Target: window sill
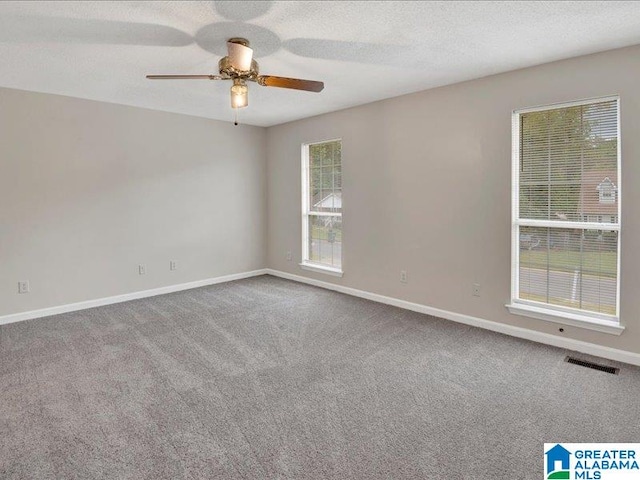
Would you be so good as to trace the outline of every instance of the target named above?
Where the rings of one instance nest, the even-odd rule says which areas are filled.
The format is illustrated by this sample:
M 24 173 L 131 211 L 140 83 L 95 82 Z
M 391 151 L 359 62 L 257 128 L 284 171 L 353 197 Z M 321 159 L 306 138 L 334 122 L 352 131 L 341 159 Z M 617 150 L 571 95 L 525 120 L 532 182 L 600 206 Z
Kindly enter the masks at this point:
M 563 312 L 525 304 L 516 303 L 512 303 L 506 305 L 510 313 L 513 314 L 539 319 L 564 325 L 587 329 L 614 335 L 619 335 L 623 332 L 625 327 L 620 325 L 616 322 L 592 317 L 575 313 Z
M 299 264 L 302 269 L 330 275 L 338 277 L 343 277 L 343 271 L 335 268 L 309 263 L 304 262 Z

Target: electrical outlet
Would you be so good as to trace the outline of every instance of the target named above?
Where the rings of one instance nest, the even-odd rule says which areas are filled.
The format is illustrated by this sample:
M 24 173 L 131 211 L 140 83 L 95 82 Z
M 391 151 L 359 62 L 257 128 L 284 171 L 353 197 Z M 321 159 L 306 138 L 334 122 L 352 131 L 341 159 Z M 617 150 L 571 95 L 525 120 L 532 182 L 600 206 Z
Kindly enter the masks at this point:
M 21 294 L 25 294 L 30 292 L 30 286 L 29 281 L 19 281 L 18 284 L 18 293 Z
M 145 265 L 141 264 L 138 268 L 139 272 L 139 275 L 144 275 L 146 274 L 146 270 Z
M 286 259 L 287 261 L 291 261 L 292 259 L 292 253 L 291 251 L 287 251 L 286 254 Z
M 176 261 L 170 261 L 170 270 L 173 271 L 177 270 L 177 265 Z
M 474 283 L 473 286 L 473 296 L 480 297 L 480 284 L 478 283 Z
M 400 282 L 403 283 L 407 283 L 408 281 L 407 271 L 403 270 L 401 270 L 400 273 Z

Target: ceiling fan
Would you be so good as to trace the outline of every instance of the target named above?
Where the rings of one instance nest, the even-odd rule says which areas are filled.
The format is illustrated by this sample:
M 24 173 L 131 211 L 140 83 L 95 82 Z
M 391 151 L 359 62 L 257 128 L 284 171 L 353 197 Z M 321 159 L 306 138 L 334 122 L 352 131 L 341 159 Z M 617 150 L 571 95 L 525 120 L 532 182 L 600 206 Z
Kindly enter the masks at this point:
M 219 75 L 147 75 L 146 78 L 166 80 L 181 79 L 231 80 L 233 80 L 230 91 L 231 97 L 231 107 L 237 110 L 248 106 L 248 92 L 247 81 L 253 81 L 263 86 L 284 88 L 316 92 L 322 91 L 324 87 L 324 82 L 267 75 L 259 75 L 258 63 L 253 58 L 253 51 L 250 47 L 247 39 L 237 37 L 227 40 L 228 55 L 219 60 Z

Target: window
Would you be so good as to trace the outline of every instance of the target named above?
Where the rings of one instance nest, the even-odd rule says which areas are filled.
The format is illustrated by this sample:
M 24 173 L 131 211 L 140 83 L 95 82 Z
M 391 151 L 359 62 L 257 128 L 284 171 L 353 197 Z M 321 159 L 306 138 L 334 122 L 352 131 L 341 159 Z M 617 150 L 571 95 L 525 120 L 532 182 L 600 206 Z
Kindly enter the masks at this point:
M 619 324 L 619 268 L 620 196 L 619 187 L 620 161 L 618 97 L 609 98 L 517 111 L 513 115 L 512 300 L 509 309 L 513 313 L 619 334 L 622 330 Z
M 303 250 L 302 268 L 320 271 L 338 276 L 342 276 L 342 181 L 341 158 L 341 140 L 335 140 L 326 142 L 303 145 L 302 164 L 302 209 L 303 215 L 302 228 Z

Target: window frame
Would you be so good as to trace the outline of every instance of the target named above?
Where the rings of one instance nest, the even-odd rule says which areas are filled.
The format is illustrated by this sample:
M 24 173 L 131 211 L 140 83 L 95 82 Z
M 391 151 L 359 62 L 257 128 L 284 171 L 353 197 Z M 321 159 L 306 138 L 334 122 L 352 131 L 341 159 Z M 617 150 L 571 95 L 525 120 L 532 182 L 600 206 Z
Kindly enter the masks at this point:
M 621 250 L 621 153 L 620 95 L 606 96 L 575 101 L 550 104 L 514 110 L 512 114 L 512 138 L 511 239 L 511 296 L 510 303 L 506 305 L 510 313 L 611 334 L 620 335 L 625 328 L 620 322 L 620 282 Z M 617 108 L 617 166 L 618 183 L 616 192 L 618 204 L 615 223 L 565 221 L 558 220 L 520 219 L 520 146 L 521 142 L 520 119 L 522 114 L 587 105 L 615 100 Z M 616 309 L 615 315 L 592 312 L 575 308 L 559 306 L 519 298 L 519 259 L 520 253 L 519 230 L 521 226 L 560 228 L 573 228 L 583 230 L 618 231 L 617 248 Z
M 301 210 L 302 239 L 301 262 L 299 265 L 302 269 L 326 274 L 339 277 L 343 277 L 344 253 L 344 243 L 341 248 L 341 268 L 337 268 L 321 263 L 311 261 L 309 257 L 309 222 L 310 216 L 315 216 L 338 217 L 342 220 L 343 212 L 316 212 L 311 210 L 309 191 L 310 179 L 309 155 L 310 147 L 314 145 L 336 142 L 340 142 L 342 148 L 342 138 L 333 138 L 331 139 L 301 144 L 301 193 L 302 197 Z M 342 170 L 342 156 L 341 158 L 341 172 Z M 344 239 L 344 232 L 342 232 L 343 237 Z

